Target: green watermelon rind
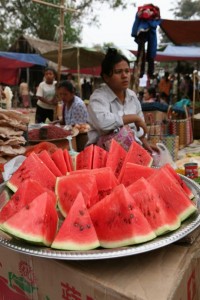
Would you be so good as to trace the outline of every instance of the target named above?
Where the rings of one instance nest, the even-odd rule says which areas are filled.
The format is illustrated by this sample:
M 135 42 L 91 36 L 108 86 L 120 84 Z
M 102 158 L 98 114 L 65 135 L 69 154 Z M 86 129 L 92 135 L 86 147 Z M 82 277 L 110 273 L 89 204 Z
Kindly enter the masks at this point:
M 191 206 L 189 206 L 186 210 L 181 213 L 180 212 L 179 218 L 180 216 L 181 222 L 182 222 L 186 220 L 188 218 L 193 214 L 196 212 L 197 212 L 197 207 L 195 207 L 191 202 Z
M 30 242 L 28 243 L 44 246 L 50 246 L 51 244 L 50 242 L 42 238 L 41 239 L 41 235 L 35 235 L 28 233 L 26 234 L 20 230 L 11 226 L 7 225 L 6 222 L 2 224 L 1 225 L 1 229 L 5 232 L 6 232 L 10 235 L 16 238 L 16 237 L 25 241 Z
M 100 242 L 101 247 L 106 248 L 115 248 L 127 246 L 143 243 L 147 242 L 156 238 L 156 234 L 155 236 L 154 232 L 151 232 L 151 233 L 139 236 L 140 235 L 133 237 L 135 238 L 121 240 L 115 241 L 105 241 L 101 239 Z
M 57 203 L 58 208 L 61 213 L 62 216 L 65 217 L 67 216 L 65 215 L 67 215 L 60 202 L 59 199 L 58 187 L 60 178 L 61 178 L 63 177 L 58 177 L 56 180 L 55 188 L 55 192 Z
M 55 249 L 64 250 L 69 250 L 73 251 L 76 250 L 80 251 L 91 250 L 99 247 L 99 242 L 95 241 L 96 242 L 83 244 L 78 243 L 68 242 L 53 242 L 51 246 L 51 248 Z
M 15 193 L 17 191 L 18 187 L 10 182 L 11 181 L 7 181 L 6 184 L 8 188 L 11 188 L 9 189 Z

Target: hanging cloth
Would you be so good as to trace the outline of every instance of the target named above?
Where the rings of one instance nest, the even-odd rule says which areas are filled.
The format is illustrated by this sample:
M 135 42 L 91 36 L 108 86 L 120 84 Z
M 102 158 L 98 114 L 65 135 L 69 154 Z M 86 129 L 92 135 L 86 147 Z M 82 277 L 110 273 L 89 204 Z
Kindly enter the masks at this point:
M 157 45 L 157 38 L 156 31 L 157 27 L 161 22 L 160 15 L 160 11 L 158 7 L 152 4 L 148 4 L 143 6 L 138 7 L 138 10 L 136 14 L 134 22 L 132 27 L 131 36 L 135 38 L 135 41 L 138 45 L 137 62 L 139 58 L 142 60 L 141 64 L 140 77 L 142 78 L 145 72 L 145 61 L 149 62 L 148 63 L 148 69 L 147 74 L 152 77 L 154 70 L 154 59 L 156 55 Z M 147 41 L 147 54 L 145 54 L 145 44 Z

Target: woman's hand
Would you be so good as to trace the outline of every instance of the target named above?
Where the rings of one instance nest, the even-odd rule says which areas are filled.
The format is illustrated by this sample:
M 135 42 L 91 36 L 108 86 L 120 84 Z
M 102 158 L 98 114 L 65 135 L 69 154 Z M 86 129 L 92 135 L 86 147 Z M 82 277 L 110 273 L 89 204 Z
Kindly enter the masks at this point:
M 142 118 L 135 114 L 131 114 L 129 115 L 124 115 L 123 117 L 123 121 L 125 125 L 132 123 L 135 123 L 135 125 L 137 129 L 138 131 L 140 127 L 144 130 L 144 132 L 143 136 L 145 136 L 147 133 L 148 132 L 147 127 L 145 122 Z
M 141 137 L 140 139 L 143 144 L 143 147 L 148 151 L 151 153 L 153 153 L 155 150 L 158 154 L 159 152 L 159 150 L 157 146 L 156 145 L 152 145 L 148 143 L 147 139 L 145 137 Z

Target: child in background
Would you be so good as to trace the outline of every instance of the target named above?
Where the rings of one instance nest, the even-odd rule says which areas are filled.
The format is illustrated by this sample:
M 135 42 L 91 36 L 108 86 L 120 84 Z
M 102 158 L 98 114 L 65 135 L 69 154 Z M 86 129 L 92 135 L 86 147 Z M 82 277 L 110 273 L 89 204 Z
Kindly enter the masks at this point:
M 51 122 L 52 121 L 54 120 L 54 116 L 56 109 L 58 100 L 56 96 L 56 83 L 57 83 L 55 79 L 56 77 L 56 73 L 54 69 L 49 67 L 47 67 L 44 72 L 44 81 L 39 84 L 36 94 L 37 100 L 38 98 L 37 104 L 35 120 L 36 123 L 44 123 L 48 118 Z

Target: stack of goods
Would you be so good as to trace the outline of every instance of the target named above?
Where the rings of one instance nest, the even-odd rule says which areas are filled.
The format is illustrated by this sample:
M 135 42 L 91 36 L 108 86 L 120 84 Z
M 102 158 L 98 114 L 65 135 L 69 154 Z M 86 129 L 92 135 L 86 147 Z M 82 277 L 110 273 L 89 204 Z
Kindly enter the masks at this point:
M 29 141 L 48 140 L 52 140 L 63 139 L 72 134 L 71 130 L 65 130 L 64 128 L 54 125 L 44 125 L 46 126 L 42 126 L 42 127 L 29 130 L 28 135 L 28 139 Z
M 11 158 L 12 157 L 17 155 L 24 154 L 25 150 L 26 139 L 24 137 L 27 131 L 27 127 L 29 122 L 29 117 L 26 115 L 22 113 L 12 110 L 0 109 L 0 162 L 5 162 Z

